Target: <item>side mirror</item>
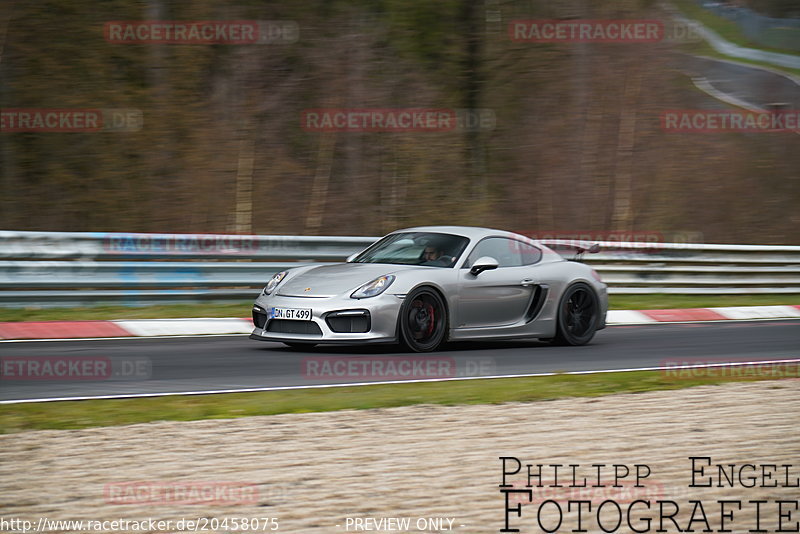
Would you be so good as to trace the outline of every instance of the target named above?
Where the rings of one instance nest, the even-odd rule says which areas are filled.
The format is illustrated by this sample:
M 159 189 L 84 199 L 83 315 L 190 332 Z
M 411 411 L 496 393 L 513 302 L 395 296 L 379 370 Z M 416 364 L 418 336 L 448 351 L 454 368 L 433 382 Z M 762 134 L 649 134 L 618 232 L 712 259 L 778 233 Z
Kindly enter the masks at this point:
M 473 265 L 470 270 L 470 274 L 476 276 L 484 271 L 497 269 L 499 265 L 498 261 L 492 257 L 484 256 L 475 261 Z

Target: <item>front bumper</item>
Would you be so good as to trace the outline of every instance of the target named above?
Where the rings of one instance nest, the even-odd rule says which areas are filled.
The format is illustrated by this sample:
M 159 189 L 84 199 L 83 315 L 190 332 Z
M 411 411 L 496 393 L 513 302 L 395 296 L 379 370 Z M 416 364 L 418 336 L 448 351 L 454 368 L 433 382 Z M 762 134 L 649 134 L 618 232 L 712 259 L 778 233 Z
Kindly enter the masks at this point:
M 254 302 L 254 313 L 266 315 L 256 320 L 250 338 L 255 340 L 302 343 L 343 344 L 379 343 L 392 343 L 397 341 L 397 319 L 405 295 L 386 294 L 364 299 L 353 299 L 348 296 L 324 297 L 291 297 L 276 295 L 262 295 Z M 307 321 L 298 321 L 271 318 L 270 311 L 274 307 L 312 309 L 311 318 Z M 352 323 L 354 332 L 343 331 L 343 317 L 359 318 Z M 339 319 L 335 321 L 334 316 L 343 312 L 365 312 L 365 314 L 339 315 Z M 367 331 L 359 331 L 364 329 L 363 317 L 367 318 Z M 257 324 L 263 320 L 263 325 Z

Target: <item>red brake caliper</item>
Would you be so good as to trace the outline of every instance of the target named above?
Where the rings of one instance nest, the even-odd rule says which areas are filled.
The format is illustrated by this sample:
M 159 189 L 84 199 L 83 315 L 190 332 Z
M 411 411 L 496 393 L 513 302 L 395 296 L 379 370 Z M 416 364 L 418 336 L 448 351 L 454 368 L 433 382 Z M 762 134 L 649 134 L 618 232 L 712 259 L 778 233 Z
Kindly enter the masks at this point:
M 429 321 L 429 325 L 426 334 L 426 336 L 430 336 L 432 333 L 434 328 L 435 322 L 435 316 L 434 309 L 429 303 L 427 306 L 427 310 L 429 314 L 430 319 Z

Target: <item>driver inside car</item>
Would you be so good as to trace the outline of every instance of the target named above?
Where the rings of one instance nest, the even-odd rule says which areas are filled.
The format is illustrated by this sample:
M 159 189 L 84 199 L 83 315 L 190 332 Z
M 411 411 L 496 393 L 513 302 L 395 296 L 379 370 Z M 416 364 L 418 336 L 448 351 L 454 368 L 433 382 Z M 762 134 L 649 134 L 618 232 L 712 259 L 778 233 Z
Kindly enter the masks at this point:
M 451 256 L 445 255 L 439 247 L 434 244 L 427 244 L 420 257 L 421 265 L 438 266 L 448 266 L 453 262 L 454 258 Z

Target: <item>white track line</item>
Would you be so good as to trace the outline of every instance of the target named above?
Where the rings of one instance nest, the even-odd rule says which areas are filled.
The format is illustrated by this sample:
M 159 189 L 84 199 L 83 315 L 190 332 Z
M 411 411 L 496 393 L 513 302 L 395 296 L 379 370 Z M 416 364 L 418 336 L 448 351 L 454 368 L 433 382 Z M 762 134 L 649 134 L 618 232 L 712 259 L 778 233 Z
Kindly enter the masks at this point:
M 253 330 L 252 321 L 238 318 L 228 318 L 196 319 L 162 319 L 116 320 L 112 322 L 135 337 L 163 336 L 168 335 L 196 335 L 219 334 L 248 334 Z
M 723 92 L 715 87 L 704 77 L 693 77 L 692 80 L 695 86 L 702 91 L 716 99 L 733 106 L 739 107 L 755 113 L 762 113 L 767 111 L 763 108 L 753 104 L 728 93 Z
M 458 381 L 515 378 L 542 377 L 562 375 L 585 375 L 624 372 L 695 369 L 702 368 L 729 367 L 739 367 L 751 365 L 768 365 L 782 363 L 800 363 L 800 358 L 795 359 L 754 361 L 740 362 L 727 362 L 707 364 L 632 368 L 537 373 L 523 374 L 421 379 L 400 380 L 352 383 L 265 387 L 238 389 L 191 391 L 174 392 L 88 396 L 25 399 L 0 401 L 0 404 L 12 404 L 86 400 L 99 400 L 147 398 L 170 396 L 190 396 L 235 393 L 251 393 L 258 392 L 355 387 L 375 385 L 385 385 Z

